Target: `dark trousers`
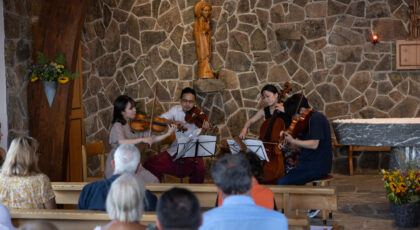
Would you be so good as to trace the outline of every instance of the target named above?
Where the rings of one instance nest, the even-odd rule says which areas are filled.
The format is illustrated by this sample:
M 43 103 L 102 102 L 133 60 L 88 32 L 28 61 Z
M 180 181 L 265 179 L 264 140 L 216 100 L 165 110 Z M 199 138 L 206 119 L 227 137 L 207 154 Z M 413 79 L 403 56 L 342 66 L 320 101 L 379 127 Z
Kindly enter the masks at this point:
M 329 172 L 326 172 L 325 169 L 317 169 L 308 165 L 299 163 L 298 166 L 290 171 L 281 178 L 279 179 L 278 184 L 279 185 L 304 185 L 309 182 L 327 177 Z
M 173 161 L 176 155 L 172 157 L 167 151 L 158 154 L 150 158 L 144 163 L 144 167 L 156 176 L 160 181 L 163 174 L 169 174 L 177 177 L 181 177 L 180 159 L 176 161 Z M 186 176 L 190 177 L 189 183 L 203 183 L 205 174 L 206 171 L 204 167 L 204 163 L 202 158 L 197 158 L 197 166 L 195 166 L 194 158 L 183 158 L 182 161 L 182 177 L 186 177 Z

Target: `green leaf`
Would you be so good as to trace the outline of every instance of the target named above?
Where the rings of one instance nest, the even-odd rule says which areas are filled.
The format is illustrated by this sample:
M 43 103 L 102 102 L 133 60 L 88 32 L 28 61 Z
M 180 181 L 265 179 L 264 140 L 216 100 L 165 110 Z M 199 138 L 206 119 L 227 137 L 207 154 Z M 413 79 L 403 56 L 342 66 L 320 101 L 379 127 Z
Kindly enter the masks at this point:
M 49 62 L 48 58 L 41 52 L 39 50 L 37 53 L 37 62 L 39 66 L 42 66 L 48 64 Z
M 55 60 L 55 61 L 57 64 L 65 66 L 66 60 L 65 55 L 61 53 L 59 54 L 58 54 Z

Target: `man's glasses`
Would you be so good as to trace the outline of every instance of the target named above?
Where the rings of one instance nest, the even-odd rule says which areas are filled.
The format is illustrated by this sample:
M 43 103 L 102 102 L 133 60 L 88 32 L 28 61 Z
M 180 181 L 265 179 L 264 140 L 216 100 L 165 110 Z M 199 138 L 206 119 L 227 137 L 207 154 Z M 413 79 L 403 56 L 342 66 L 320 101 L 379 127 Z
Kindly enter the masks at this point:
M 196 101 L 192 100 L 181 99 L 181 103 L 187 104 L 186 103 L 192 104 L 195 103 L 195 102 Z

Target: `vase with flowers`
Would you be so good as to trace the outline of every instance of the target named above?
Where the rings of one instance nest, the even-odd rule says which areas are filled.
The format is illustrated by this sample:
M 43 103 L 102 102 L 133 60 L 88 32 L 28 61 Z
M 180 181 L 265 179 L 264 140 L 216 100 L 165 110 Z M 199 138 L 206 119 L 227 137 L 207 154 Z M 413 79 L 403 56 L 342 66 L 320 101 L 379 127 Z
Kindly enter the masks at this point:
M 383 177 L 383 181 L 386 193 L 388 200 L 390 200 L 394 214 L 395 220 L 396 225 L 400 227 L 415 227 L 419 225 L 420 215 L 420 170 L 414 169 L 408 169 L 403 171 L 399 170 L 382 170 L 381 173 Z
M 57 86 L 57 83 L 61 84 L 65 84 L 76 77 L 77 77 L 77 74 L 71 72 L 67 69 L 65 67 L 66 60 L 64 54 L 58 54 L 53 61 L 49 59 L 41 52 L 37 52 L 37 63 L 30 66 L 27 70 L 28 77 L 31 83 L 37 82 L 38 80 L 42 81 L 44 89 L 49 105 L 51 106 L 54 98 Z

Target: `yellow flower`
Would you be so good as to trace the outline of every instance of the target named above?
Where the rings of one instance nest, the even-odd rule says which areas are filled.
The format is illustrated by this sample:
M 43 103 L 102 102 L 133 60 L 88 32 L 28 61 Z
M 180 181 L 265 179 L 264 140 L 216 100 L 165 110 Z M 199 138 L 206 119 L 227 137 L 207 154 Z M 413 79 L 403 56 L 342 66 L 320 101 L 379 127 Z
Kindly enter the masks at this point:
M 62 76 L 58 78 L 58 82 L 62 84 L 64 84 L 68 82 L 69 80 L 69 78 L 65 76 Z
M 33 82 L 37 81 L 39 78 L 35 76 L 36 77 L 31 77 L 30 81 Z
M 393 172 L 394 177 L 395 176 L 399 176 L 400 175 L 400 171 L 398 170 L 397 170 Z
M 398 187 L 401 191 L 403 193 L 406 191 L 407 187 L 408 186 L 404 183 L 398 183 Z
M 409 179 L 412 180 L 414 179 L 415 174 L 414 170 L 411 170 L 409 174 Z
M 397 187 L 396 183 L 392 182 L 390 183 L 389 184 L 390 188 L 392 192 L 395 192 L 396 191 L 398 187 Z

